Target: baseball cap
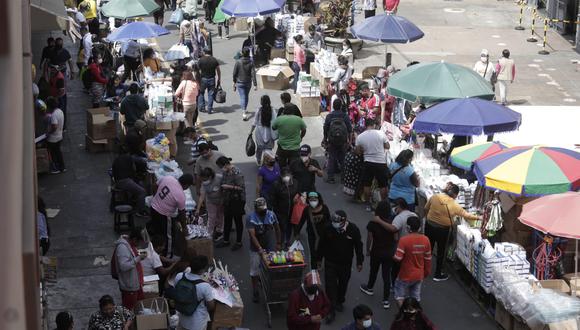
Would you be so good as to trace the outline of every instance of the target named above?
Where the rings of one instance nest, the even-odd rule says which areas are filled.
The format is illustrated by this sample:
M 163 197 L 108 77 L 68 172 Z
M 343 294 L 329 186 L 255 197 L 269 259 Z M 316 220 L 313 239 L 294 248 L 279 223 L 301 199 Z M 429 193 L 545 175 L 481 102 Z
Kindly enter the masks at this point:
M 309 145 L 305 144 L 300 147 L 300 155 L 302 156 L 306 156 L 310 154 L 311 152 L 311 147 Z
M 267 208 L 267 203 L 265 198 L 261 197 L 260 197 L 255 200 L 254 205 L 256 210 L 266 210 Z

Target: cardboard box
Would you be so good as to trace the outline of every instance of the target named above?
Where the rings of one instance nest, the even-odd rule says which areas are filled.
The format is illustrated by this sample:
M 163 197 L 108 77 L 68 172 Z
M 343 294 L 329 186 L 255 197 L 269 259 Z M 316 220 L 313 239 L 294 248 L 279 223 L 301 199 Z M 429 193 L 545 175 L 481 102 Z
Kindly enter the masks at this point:
M 155 298 L 159 297 L 159 276 L 157 275 L 152 275 L 150 276 L 144 276 L 143 290 L 144 294 L 144 299 Z
M 271 50 L 270 59 L 279 58 L 286 58 L 285 48 L 272 48 Z
M 88 152 L 92 153 L 107 152 L 112 151 L 114 146 L 114 140 L 112 139 L 105 139 L 95 140 L 91 138 L 87 133 L 85 136 L 85 148 Z
M 213 242 L 211 238 L 202 238 L 200 239 L 195 239 L 187 240 L 187 249 L 191 249 L 192 248 L 196 251 L 197 255 L 202 255 L 207 256 L 207 257 L 210 262 L 213 260 L 214 254 L 214 246 Z
M 168 130 L 168 131 L 172 129 L 172 121 L 161 121 L 157 120 L 156 122 L 155 120 L 155 129 L 158 130 Z
M 113 139 L 116 137 L 116 125 L 115 120 L 109 108 L 104 107 L 102 108 L 87 109 L 87 134 L 92 140 Z
M 152 298 L 150 299 L 145 299 L 138 302 L 134 309 L 135 317 L 136 330 L 148 330 L 169 329 L 169 307 L 165 298 Z M 144 314 L 144 310 L 148 310 L 148 312 L 153 312 L 153 314 L 148 313 Z
M 571 290 L 569 285 L 563 280 L 542 280 L 538 282 L 540 284 L 542 288 L 550 289 L 564 293 L 569 294 Z
M 48 151 L 46 148 L 36 148 L 35 152 L 36 154 L 36 169 L 37 173 L 48 173 L 50 169 L 50 159 Z
M 497 302 L 496 306 L 495 315 L 495 319 L 498 324 L 505 330 L 513 330 L 514 319 L 513 317 L 505 308 L 500 302 Z
M 286 58 L 289 62 L 293 62 L 294 58 L 293 52 L 293 48 L 292 48 L 288 46 L 286 48 Z
M 262 89 L 283 90 L 288 89 L 290 84 L 290 79 L 294 74 L 293 70 L 289 66 L 269 65 L 261 68 L 256 72 L 257 76 L 258 83 L 258 87 Z
M 243 319 L 243 310 L 244 308 L 242 299 L 238 291 L 234 295 L 235 301 L 232 307 L 230 307 L 220 302 L 216 301 L 216 306 L 213 317 L 211 325 L 211 330 L 216 330 L 224 328 L 236 328 L 241 326 Z
M 530 327 L 519 317 L 514 317 L 513 320 L 513 329 L 511 330 L 530 330 Z
M 312 117 L 319 116 L 320 112 L 320 98 L 319 96 L 313 97 L 305 97 L 297 96 L 298 98 L 298 104 L 297 104 L 302 113 L 303 117 Z
M 324 77 L 318 70 L 315 63 L 310 63 L 310 73 L 314 79 L 319 81 L 319 85 L 320 93 L 324 95 L 328 95 L 328 86 L 330 85 L 331 77 Z

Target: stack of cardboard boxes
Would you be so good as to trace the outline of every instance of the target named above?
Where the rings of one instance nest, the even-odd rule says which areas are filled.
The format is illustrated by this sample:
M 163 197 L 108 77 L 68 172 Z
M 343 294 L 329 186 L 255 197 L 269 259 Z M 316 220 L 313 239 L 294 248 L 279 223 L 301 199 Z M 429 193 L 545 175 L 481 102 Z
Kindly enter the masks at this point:
M 87 109 L 87 132 L 85 136 L 85 144 L 86 150 L 92 153 L 96 152 L 111 151 L 114 145 L 114 140 L 116 137 L 116 121 L 112 113 L 109 108 L 105 107 L 101 108 Z
M 311 75 L 304 72 L 300 72 L 297 90 L 298 105 L 304 117 L 318 116 L 320 112 L 320 81 L 316 79 Z

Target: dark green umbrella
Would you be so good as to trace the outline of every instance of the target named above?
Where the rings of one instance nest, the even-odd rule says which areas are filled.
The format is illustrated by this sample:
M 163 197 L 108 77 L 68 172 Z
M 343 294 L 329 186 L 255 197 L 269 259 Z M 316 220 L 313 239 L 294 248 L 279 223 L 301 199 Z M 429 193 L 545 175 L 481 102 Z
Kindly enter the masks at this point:
M 113 0 L 105 4 L 101 9 L 104 16 L 111 17 L 121 19 L 133 18 L 137 17 L 148 16 L 154 12 L 160 9 L 159 5 L 153 0 Z
M 424 63 L 413 65 L 397 73 L 388 80 L 388 93 L 393 96 L 405 99 L 410 101 L 428 104 L 445 100 L 470 97 L 476 97 L 488 100 L 493 100 L 494 94 L 489 83 L 473 70 L 456 64 L 443 62 Z

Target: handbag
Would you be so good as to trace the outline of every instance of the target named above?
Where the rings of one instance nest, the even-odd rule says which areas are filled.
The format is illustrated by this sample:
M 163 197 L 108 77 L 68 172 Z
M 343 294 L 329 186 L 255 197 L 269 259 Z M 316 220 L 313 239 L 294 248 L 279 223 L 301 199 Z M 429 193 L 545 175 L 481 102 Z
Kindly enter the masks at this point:
M 181 23 L 184 19 L 184 13 L 183 9 L 179 8 L 177 8 L 177 9 L 173 11 L 169 20 L 169 23 L 173 24 L 180 25 Z
M 246 148 L 245 146 L 246 154 L 249 158 L 250 157 L 254 156 L 256 152 L 256 145 L 253 139 L 252 134 L 249 134 L 246 143 Z
M 220 87 L 222 86 L 217 86 L 216 90 L 213 97 L 215 102 L 218 103 L 225 103 L 226 101 L 226 92 Z

